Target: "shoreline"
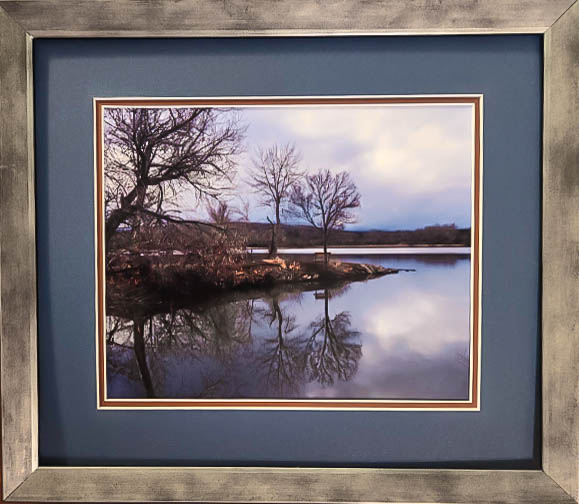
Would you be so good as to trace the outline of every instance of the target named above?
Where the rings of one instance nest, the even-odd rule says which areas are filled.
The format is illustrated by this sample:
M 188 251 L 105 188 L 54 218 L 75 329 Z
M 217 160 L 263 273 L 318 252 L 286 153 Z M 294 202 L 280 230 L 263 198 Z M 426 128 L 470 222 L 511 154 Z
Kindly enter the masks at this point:
M 107 304 L 113 313 L 130 304 L 134 313 L 165 309 L 183 304 L 195 304 L 224 295 L 250 291 L 280 289 L 301 290 L 339 287 L 353 282 L 364 281 L 406 271 L 415 271 L 410 269 L 388 268 L 376 265 L 333 261 L 326 265 L 315 263 L 293 261 L 288 263 L 277 256 L 275 259 L 263 259 L 257 262 L 239 264 L 231 274 L 217 283 L 199 270 L 174 264 L 168 267 L 156 266 L 141 258 L 141 264 L 128 264 L 114 271 L 109 271 L 107 277 Z

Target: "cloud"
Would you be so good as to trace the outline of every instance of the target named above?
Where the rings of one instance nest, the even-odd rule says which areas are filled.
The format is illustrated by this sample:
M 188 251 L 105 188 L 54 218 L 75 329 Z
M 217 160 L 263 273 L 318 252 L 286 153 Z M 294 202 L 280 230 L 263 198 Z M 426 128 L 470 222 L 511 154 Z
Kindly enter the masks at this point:
M 239 157 L 239 184 L 237 191 L 249 199 L 252 206 L 252 219 L 264 220 L 268 209 L 258 208 L 257 199 L 242 182 L 257 146 L 268 146 L 274 143 L 294 143 L 303 156 L 303 167 L 311 172 L 326 168 L 334 172 L 345 170 L 351 173 L 362 196 L 362 207 L 359 212 L 357 228 L 414 228 L 436 223 L 455 223 L 460 226 L 470 226 L 470 199 L 473 153 L 473 111 L 471 105 L 463 104 L 429 105 L 390 105 L 375 106 L 326 106 L 256 107 L 241 109 L 242 120 L 247 124 L 246 153 Z

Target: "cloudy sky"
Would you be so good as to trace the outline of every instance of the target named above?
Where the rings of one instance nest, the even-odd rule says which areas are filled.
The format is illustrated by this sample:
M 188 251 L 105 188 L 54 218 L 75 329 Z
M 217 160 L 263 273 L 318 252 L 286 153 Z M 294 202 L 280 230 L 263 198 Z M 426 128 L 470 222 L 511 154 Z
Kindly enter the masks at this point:
M 242 120 L 247 125 L 246 140 L 246 151 L 239 159 L 239 180 L 237 192 L 250 203 L 250 218 L 255 221 L 264 221 L 269 209 L 258 207 L 258 198 L 242 183 L 257 146 L 267 147 L 273 144 L 293 143 L 302 154 L 302 168 L 311 173 L 326 168 L 333 172 L 347 170 L 356 184 L 361 195 L 361 207 L 358 212 L 358 222 L 347 229 L 412 229 L 434 224 L 454 223 L 460 227 L 470 227 L 471 211 L 471 184 L 473 157 L 473 108 L 470 104 L 418 105 L 388 105 L 366 106 L 326 106 L 250 107 L 241 109 Z

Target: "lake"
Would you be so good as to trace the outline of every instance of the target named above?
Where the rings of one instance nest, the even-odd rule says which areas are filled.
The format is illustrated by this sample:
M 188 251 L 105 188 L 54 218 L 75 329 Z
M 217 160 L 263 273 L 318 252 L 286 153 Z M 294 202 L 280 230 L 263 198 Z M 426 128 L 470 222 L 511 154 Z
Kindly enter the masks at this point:
M 360 249 L 331 248 L 332 258 L 345 262 L 376 264 L 391 268 L 415 270 L 349 284 L 339 289 L 301 290 L 294 285 L 227 296 L 170 313 L 161 313 L 137 321 L 107 316 L 107 392 L 109 398 L 304 398 L 467 400 L 469 388 L 470 248 L 403 248 L 372 248 Z M 317 249 L 280 250 L 280 255 L 289 259 L 312 260 Z
M 333 255 L 346 256 L 391 255 L 469 255 L 470 251 L 470 247 L 381 247 L 378 246 L 374 247 L 328 247 L 328 252 Z M 307 255 L 324 252 L 321 247 L 311 248 L 281 248 L 277 250 L 280 255 Z M 248 251 L 255 254 L 266 254 L 269 250 L 265 248 L 249 248 Z

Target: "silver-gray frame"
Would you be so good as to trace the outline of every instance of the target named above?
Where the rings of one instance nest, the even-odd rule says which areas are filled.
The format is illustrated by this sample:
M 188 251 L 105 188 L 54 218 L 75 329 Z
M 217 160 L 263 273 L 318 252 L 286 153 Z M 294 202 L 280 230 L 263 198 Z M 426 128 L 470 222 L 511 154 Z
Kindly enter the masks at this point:
M 579 5 L 575 0 L 223 0 L 0 0 L 0 379 L 2 439 L 2 497 L 5 501 L 98 502 L 443 502 L 450 503 L 487 502 L 571 503 L 579 501 L 579 286 Z M 543 236 L 542 305 L 543 433 L 543 470 L 527 471 L 240 468 L 74 468 L 38 467 L 38 441 L 36 323 L 36 292 L 32 54 L 33 37 L 147 37 L 355 35 L 456 34 L 466 33 L 544 33 Z

